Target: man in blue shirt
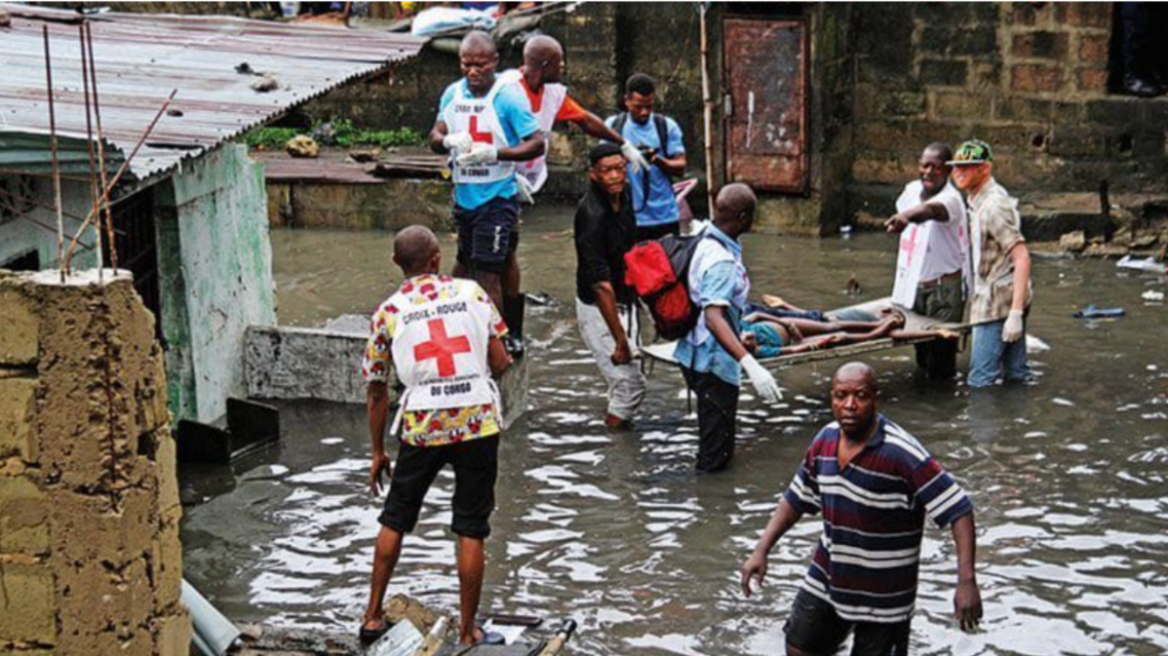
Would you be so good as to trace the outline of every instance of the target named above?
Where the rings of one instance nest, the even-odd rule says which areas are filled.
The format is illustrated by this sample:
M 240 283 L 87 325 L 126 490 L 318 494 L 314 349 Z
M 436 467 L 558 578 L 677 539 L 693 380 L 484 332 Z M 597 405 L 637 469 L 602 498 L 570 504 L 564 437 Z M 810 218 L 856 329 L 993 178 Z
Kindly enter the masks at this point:
M 772 374 L 755 360 L 742 343 L 742 318 L 750 286 L 738 238 L 751 230 L 758 201 L 748 185 L 733 183 L 722 188 L 716 197 L 714 221 L 700 232 L 701 242 L 696 246 L 688 273 L 688 288 L 692 302 L 701 309 L 697 324 L 690 333 L 679 341 L 674 357 L 680 364 L 687 384 L 697 397 L 699 430 L 699 446 L 696 469 L 700 472 L 713 472 L 726 468 L 735 450 L 736 416 L 741 378 L 740 370 L 745 370 L 757 393 L 769 404 L 781 400 L 781 392 Z
M 607 119 L 606 123 L 622 136 L 625 140 L 640 149 L 650 165 L 636 172 L 630 164 L 629 180 L 638 229 L 637 241 L 653 239 L 669 234 L 679 235 L 679 207 L 672 186 L 671 178 L 684 175 L 687 163 L 682 133 L 676 121 L 666 116 L 654 114 L 655 96 L 655 81 L 650 76 L 639 73 L 630 77 L 626 84 L 624 100 L 627 111 Z
M 451 156 L 455 206 L 453 216 L 458 232 L 457 263 L 453 271 L 456 277 L 472 277 L 485 289 L 513 332 L 520 332 L 522 304 L 514 302 L 520 295 L 520 277 L 517 258 L 519 207 L 515 163 L 535 159 L 544 153 L 545 144 L 539 133 L 539 125 L 522 90 L 517 85 L 507 84 L 497 78 L 498 53 L 492 38 L 485 32 L 473 31 L 462 40 L 459 53 L 460 65 L 464 78 L 450 85 L 441 98 L 438 115 L 430 136 L 432 151 Z

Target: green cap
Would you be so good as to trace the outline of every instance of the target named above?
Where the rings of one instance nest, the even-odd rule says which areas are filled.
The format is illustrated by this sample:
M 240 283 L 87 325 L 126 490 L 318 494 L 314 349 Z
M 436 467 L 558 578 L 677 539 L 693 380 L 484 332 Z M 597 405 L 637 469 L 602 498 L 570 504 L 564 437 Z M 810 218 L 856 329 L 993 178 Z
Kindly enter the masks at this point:
M 964 143 L 957 149 L 953 159 L 946 163 L 950 165 L 971 165 L 992 162 L 993 158 L 992 150 L 989 144 L 980 140 L 972 140 Z

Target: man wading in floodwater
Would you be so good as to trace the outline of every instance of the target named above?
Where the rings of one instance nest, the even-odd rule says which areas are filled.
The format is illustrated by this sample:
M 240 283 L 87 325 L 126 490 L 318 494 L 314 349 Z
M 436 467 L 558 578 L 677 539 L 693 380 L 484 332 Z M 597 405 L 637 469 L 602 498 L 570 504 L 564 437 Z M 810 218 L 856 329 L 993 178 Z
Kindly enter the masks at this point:
M 363 366 L 372 443 L 371 490 L 379 495 L 382 474 L 391 478 L 374 555 L 371 593 L 360 635 L 363 642 L 372 642 L 388 630 L 382 609 L 383 598 L 401 553 L 403 536 L 414 529 L 425 494 L 441 469 L 449 463 L 455 472 L 452 531 L 459 536 L 457 561 L 460 586 L 461 643 L 469 644 L 485 638 L 474 622 L 480 599 L 484 568 L 484 540 L 490 533 L 489 519 L 493 510 L 502 409 L 492 376 L 499 376 L 511 362 L 500 340 L 507 332 L 494 304 L 476 282 L 439 275 L 440 255 L 438 240 L 428 228 L 413 226 L 399 232 L 394 242 L 393 260 L 406 278 L 399 290 L 380 306 L 374 315 Z M 390 432 L 396 434 L 400 426 L 400 448 L 395 471 L 384 447 L 389 405 L 387 381 L 393 366 L 405 388 Z
M 926 516 L 939 527 L 951 526 L 958 563 L 958 581 L 953 611 L 963 630 L 974 630 L 982 617 L 982 607 L 974 570 L 975 534 L 972 504 L 958 485 L 912 435 L 877 412 L 878 392 L 875 372 L 865 363 L 849 363 L 838 369 L 832 381 L 831 404 L 836 421 L 820 430 L 741 573 L 742 590 L 750 597 L 752 578 L 761 586 L 767 572 L 767 554 L 804 513 L 823 513 L 823 534 L 785 626 L 787 655 L 832 655 L 854 631 L 853 656 L 902 656 L 908 653 L 911 616 L 915 605 L 922 535 Z
M 516 163 L 535 159 L 544 153 L 545 143 L 539 132 L 540 127 L 522 90 L 496 76 L 498 54 L 492 38 L 484 32 L 474 30 L 462 40 L 459 52 L 460 65 L 464 78 L 450 85 L 442 95 L 437 119 L 430 135 L 432 151 L 452 156 L 455 207 L 453 213 L 458 235 L 457 261 L 453 274 L 458 277 L 472 276 L 486 290 L 512 330 L 519 331 L 522 307 L 514 302 L 508 306 L 503 299 L 520 297 L 521 289 L 517 257 L 519 211 Z M 509 346 L 513 353 L 522 353 L 521 335 L 511 335 Z

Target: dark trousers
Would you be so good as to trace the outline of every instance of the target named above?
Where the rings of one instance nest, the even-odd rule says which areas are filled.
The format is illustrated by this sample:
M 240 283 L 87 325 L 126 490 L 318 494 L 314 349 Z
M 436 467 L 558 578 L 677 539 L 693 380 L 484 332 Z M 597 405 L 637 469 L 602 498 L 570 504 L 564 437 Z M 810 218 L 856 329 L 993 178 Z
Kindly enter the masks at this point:
M 736 430 L 736 417 L 740 387 L 725 382 L 712 373 L 700 372 L 681 367 L 688 387 L 697 398 L 697 409 L 699 429 L 699 444 L 696 467 L 699 472 L 715 472 L 726 468 L 734 453 Z
M 964 301 L 962 277 L 958 275 L 949 280 L 944 280 L 930 287 L 918 287 L 912 312 L 948 323 L 961 323 L 964 313 Z M 916 358 L 918 366 L 926 370 L 930 378 L 941 379 L 952 378 L 956 373 L 957 343 L 953 340 L 945 339 L 923 344 L 916 345 Z
M 1122 55 L 1125 76 L 1133 76 L 1149 81 L 1154 81 L 1157 75 L 1163 76 L 1168 73 L 1164 67 L 1165 45 L 1164 41 L 1165 31 L 1168 27 L 1168 12 L 1164 7 L 1151 2 L 1121 2 L 1119 6 L 1119 17 L 1122 28 Z

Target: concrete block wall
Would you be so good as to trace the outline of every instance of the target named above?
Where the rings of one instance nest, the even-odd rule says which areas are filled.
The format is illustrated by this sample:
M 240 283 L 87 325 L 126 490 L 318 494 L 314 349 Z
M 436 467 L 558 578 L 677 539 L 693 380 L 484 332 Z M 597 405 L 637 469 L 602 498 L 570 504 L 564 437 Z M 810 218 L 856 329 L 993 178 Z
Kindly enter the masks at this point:
M 130 277 L 106 270 L 100 283 L 95 270 L 76 275 L 62 285 L 57 270 L 23 275 L 0 272 L 0 486 L 0 652 L 19 654 L 185 656 L 189 648 L 191 621 L 180 601 L 181 570 L 180 515 L 174 443 L 170 434 L 161 351 L 154 339 L 153 319 L 133 289 Z
M 1108 70 L 1114 15 L 1114 3 L 964 3 L 856 4 L 855 158 L 851 171 L 851 208 L 886 213 L 899 187 L 914 177 L 920 150 L 930 141 L 958 142 L 970 138 L 983 138 L 995 147 L 997 178 L 1010 189 L 1022 195 L 1094 191 L 1107 179 L 1113 192 L 1163 193 L 1168 165 L 1165 141 L 1168 124 L 1168 102 L 1108 94 Z

